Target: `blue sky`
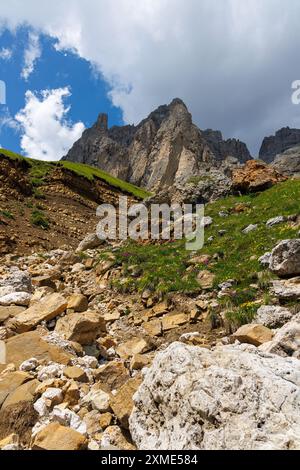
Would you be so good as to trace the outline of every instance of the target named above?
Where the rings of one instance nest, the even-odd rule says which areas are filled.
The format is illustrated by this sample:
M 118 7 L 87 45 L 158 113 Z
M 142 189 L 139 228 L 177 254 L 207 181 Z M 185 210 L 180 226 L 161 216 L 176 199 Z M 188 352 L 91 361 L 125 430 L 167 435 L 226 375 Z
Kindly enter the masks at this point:
M 109 125 L 118 125 L 123 123 L 121 108 L 114 107 L 108 97 L 109 87 L 98 72 L 94 70 L 90 63 L 70 51 L 59 51 L 55 49 L 55 40 L 46 35 L 40 35 L 39 40 L 41 55 L 35 62 L 33 71 L 26 81 L 22 76 L 22 71 L 24 67 L 24 56 L 28 43 L 28 37 L 31 30 L 25 27 L 21 27 L 14 33 L 5 30 L 0 37 L 0 79 L 6 83 L 6 106 L 0 105 L 0 119 L 9 116 L 13 118 L 25 105 L 25 94 L 29 90 L 38 95 L 39 91 L 58 89 L 68 87 L 70 91 L 70 96 L 64 98 L 64 105 L 71 108 L 65 117 L 70 125 L 80 121 L 88 128 L 96 121 L 99 112 L 105 112 L 109 114 Z M 12 127 L 8 125 L 1 125 L 0 130 L 0 143 L 2 147 L 24 154 L 24 149 L 21 149 L 20 140 L 22 133 L 22 129 Z M 8 51 L 11 55 L 10 59 L 1 56 L 1 51 Z

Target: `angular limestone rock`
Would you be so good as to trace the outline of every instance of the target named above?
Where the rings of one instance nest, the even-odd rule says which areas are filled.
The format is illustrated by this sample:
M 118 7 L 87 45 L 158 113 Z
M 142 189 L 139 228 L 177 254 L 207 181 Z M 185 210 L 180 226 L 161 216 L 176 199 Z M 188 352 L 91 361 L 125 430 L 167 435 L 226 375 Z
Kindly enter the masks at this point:
M 73 450 L 77 451 L 79 450 L 83 450 L 87 448 L 87 441 L 85 437 L 81 434 L 74 430 L 70 428 L 64 427 L 57 423 L 51 423 L 36 435 L 33 445 L 33 449 L 38 450 L 55 450 L 64 451 Z
M 55 331 L 66 340 L 76 342 L 82 345 L 88 345 L 94 342 L 97 338 L 97 337 L 106 332 L 106 325 L 103 316 L 97 312 L 93 311 L 88 311 L 83 313 L 72 313 L 58 320 L 56 326 Z
M 259 346 L 264 343 L 271 341 L 273 337 L 273 333 L 271 330 L 260 324 L 249 324 L 245 325 L 238 329 L 238 331 L 233 334 L 233 337 L 242 343 L 246 343 L 251 344 L 255 346 Z
M 43 321 L 47 321 L 51 320 L 55 318 L 66 310 L 67 306 L 67 302 L 65 298 L 59 294 L 55 293 L 47 296 L 42 300 L 23 312 L 15 316 L 13 320 L 12 319 L 12 324 L 18 333 L 23 333 L 34 329 L 37 325 Z
M 299 411 L 300 395 L 300 361 L 293 358 L 283 358 L 261 352 L 252 346 L 246 345 L 219 346 L 212 350 L 189 346 L 179 343 L 174 343 L 157 355 L 150 369 L 146 370 L 143 383 L 134 397 L 135 408 L 130 418 L 130 432 L 139 450 L 193 450 L 197 449 L 210 450 L 261 450 L 300 449 L 300 415 Z

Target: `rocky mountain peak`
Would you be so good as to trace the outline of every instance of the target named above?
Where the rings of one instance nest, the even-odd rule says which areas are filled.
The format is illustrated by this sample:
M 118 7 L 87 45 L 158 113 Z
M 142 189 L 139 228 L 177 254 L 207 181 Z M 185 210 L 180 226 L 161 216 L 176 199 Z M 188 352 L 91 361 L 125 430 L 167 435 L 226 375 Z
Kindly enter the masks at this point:
M 107 132 L 108 130 L 108 115 L 104 113 L 100 113 L 98 117 L 97 121 L 95 125 L 95 127 L 101 131 Z
M 244 162 L 252 158 L 245 144 L 235 139 L 224 141 L 221 132 L 211 130 L 202 132 L 194 123 L 187 106 L 180 98 L 176 98 L 168 105 L 162 105 L 149 114 L 149 116 L 137 125 L 115 126 L 108 129 L 108 118 L 106 114 L 100 114 L 96 123 L 92 128 L 85 131 L 82 137 L 72 148 L 64 159 L 97 166 L 115 176 L 155 192 L 168 188 L 176 183 L 182 184 L 186 182 L 193 176 L 198 175 L 202 172 L 219 166 L 222 161 L 229 157 L 234 157 L 240 162 Z

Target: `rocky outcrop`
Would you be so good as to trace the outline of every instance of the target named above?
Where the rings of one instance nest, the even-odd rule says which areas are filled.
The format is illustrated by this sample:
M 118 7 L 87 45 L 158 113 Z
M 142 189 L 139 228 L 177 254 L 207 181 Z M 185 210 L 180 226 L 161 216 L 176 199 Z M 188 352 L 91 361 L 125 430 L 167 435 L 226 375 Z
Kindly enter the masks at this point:
M 263 160 L 268 163 L 273 162 L 276 156 L 300 144 L 300 129 L 293 129 L 286 127 L 277 131 L 274 136 L 266 137 L 263 141 L 259 154 L 259 158 Z
M 285 180 L 286 178 L 279 173 L 273 168 L 262 162 L 258 160 L 253 160 L 247 162 L 245 166 L 233 172 L 233 189 L 242 193 L 263 191 L 271 187 L 276 184 Z
M 233 156 L 243 162 L 251 157 L 246 145 L 234 139 L 223 141 L 221 133 L 212 131 L 203 132 L 192 122 L 192 117 L 184 103 L 179 99 L 174 99 L 170 105 L 161 106 L 153 112 L 137 126 L 128 126 L 108 128 L 108 119 L 106 115 L 101 114 L 96 123 L 91 129 L 86 130 L 80 140 L 76 142 L 64 159 L 97 166 L 115 176 L 153 191 L 157 191 L 171 186 L 175 183 L 184 183 L 192 176 L 197 175 L 202 171 L 219 165 L 220 161 L 229 156 Z
M 244 163 L 252 158 L 246 144 L 237 139 L 232 139 L 224 140 L 221 132 L 208 129 L 202 132 L 216 158 L 220 160 L 224 160 L 228 157 L 232 157 L 237 158 L 239 162 Z
M 264 450 L 297 449 L 300 445 L 299 427 L 300 423 L 299 404 L 300 382 L 300 363 L 297 359 L 268 355 L 248 345 L 218 347 L 211 351 L 196 347 L 190 347 L 180 343 L 173 343 L 164 351 L 157 355 L 151 368 L 146 370 L 143 383 L 134 397 L 135 407 L 130 419 L 130 430 L 137 447 L 142 450 L 182 450 L 187 449 L 222 450 Z
M 272 165 L 274 168 L 282 174 L 290 177 L 294 176 L 296 177 L 300 177 L 300 145 L 292 148 L 277 156 L 274 161 Z

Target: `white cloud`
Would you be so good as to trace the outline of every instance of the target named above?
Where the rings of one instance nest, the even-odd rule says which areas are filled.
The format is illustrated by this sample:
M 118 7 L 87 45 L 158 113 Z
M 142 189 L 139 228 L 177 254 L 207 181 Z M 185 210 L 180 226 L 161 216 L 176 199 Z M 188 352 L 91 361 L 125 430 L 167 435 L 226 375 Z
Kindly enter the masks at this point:
M 19 130 L 19 126 L 18 123 L 11 115 L 8 108 L 6 106 L 1 109 L 0 120 L 0 133 L 2 130 L 2 128 L 9 128 L 14 130 L 17 131 Z
M 3 47 L 4 48 L 0 49 L 0 59 L 2 60 L 9 61 L 12 57 L 13 53 L 12 49 L 7 48 Z
M 36 32 L 29 32 L 28 43 L 27 47 L 24 53 L 24 65 L 23 69 L 21 73 L 22 78 L 27 81 L 29 77 L 33 72 L 37 61 L 41 55 L 41 49 L 39 40 L 39 36 Z
M 21 128 L 21 147 L 25 155 L 43 160 L 52 161 L 58 160 L 65 155 L 74 142 L 80 138 L 84 129 L 84 124 L 80 122 L 72 125 L 67 121 L 67 114 L 71 108 L 65 106 L 64 99 L 70 97 L 70 92 L 68 88 L 62 88 L 51 90 L 44 90 L 38 95 L 30 91 L 26 91 L 26 102 L 25 107 L 14 117 Z
M 300 107 L 291 104 L 291 83 L 300 78 L 299 60 L 300 36 L 299 20 L 300 14 L 300 0 L 290 0 L 283 4 L 283 0 L 253 0 L 249 2 L 238 0 L 123 0 L 71 0 L 44 2 L 37 0 L 11 0 L 2 4 L 0 17 L 11 29 L 24 23 L 57 39 L 57 49 L 70 49 L 91 62 L 111 86 L 111 98 L 114 104 L 122 107 L 125 122 L 137 122 L 158 105 L 169 101 L 177 95 L 185 100 L 194 116 L 195 122 L 202 128 L 209 127 L 222 129 L 227 136 L 239 136 L 256 149 L 263 136 L 284 125 L 299 125 Z

